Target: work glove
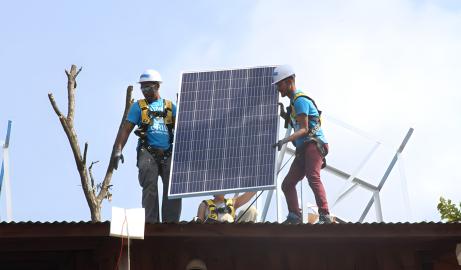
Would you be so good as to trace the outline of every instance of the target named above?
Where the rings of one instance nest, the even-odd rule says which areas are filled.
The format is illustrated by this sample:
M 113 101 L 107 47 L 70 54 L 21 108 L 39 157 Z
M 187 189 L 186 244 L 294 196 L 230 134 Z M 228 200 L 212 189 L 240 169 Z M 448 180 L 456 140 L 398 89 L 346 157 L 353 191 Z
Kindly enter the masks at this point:
M 290 117 L 290 107 L 287 107 L 285 111 L 285 109 L 283 103 L 278 103 L 278 104 L 280 108 L 280 116 L 283 120 L 284 118 L 284 128 L 288 128 L 288 124 L 289 125 L 291 120 Z
M 278 151 L 280 151 L 283 145 L 289 141 L 287 140 L 289 139 L 285 138 L 281 140 L 280 140 L 276 143 L 272 144 L 272 147 L 275 148 L 277 147 L 278 149 Z
M 115 171 L 116 170 L 118 169 L 118 166 L 120 159 L 123 164 L 124 162 L 124 157 L 121 151 L 122 150 L 114 150 L 112 157 L 112 160 Z
M 278 104 L 280 108 L 280 117 L 284 119 L 285 119 L 289 118 L 290 115 L 285 111 L 284 104 L 279 102 Z

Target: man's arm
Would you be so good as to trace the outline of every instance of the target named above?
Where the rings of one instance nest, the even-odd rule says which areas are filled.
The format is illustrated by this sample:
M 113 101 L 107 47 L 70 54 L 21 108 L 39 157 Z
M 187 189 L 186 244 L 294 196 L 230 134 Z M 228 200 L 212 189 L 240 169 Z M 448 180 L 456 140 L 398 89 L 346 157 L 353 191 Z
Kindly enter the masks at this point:
M 295 141 L 295 140 L 304 136 L 308 135 L 309 131 L 308 124 L 308 116 L 303 113 L 296 116 L 296 120 L 299 124 L 300 125 L 300 129 L 295 132 L 288 137 L 278 141 L 278 142 L 272 145 L 274 147 L 278 147 L 278 150 L 282 150 L 281 149 L 284 143 Z
M 288 142 L 294 141 L 304 136 L 308 135 L 309 131 L 308 124 L 308 116 L 303 113 L 303 114 L 298 115 L 296 116 L 296 120 L 299 124 L 300 125 L 300 129 L 295 132 L 288 137 Z
M 116 139 L 113 147 L 111 161 L 114 168 L 116 171 L 118 168 L 118 164 L 120 160 L 124 163 L 124 158 L 122 152 L 122 150 L 125 145 L 130 134 L 134 127 L 134 126 L 135 125 L 128 121 L 125 121 L 121 129 L 120 129 Z
M 204 202 L 201 202 L 198 209 L 197 213 L 197 217 L 199 222 L 204 222 L 205 220 L 206 209 L 207 207 Z
M 247 203 L 256 193 L 257 192 L 245 192 L 245 193 L 238 197 L 234 199 L 234 208 L 236 209 Z
M 122 127 L 117 135 L 117 137 L 114 144 L 114 150 L 122 150 L 126 143 L 130 134 L 134 128 L 135 125 L 132 123 L 128 121 L 125 121 Z

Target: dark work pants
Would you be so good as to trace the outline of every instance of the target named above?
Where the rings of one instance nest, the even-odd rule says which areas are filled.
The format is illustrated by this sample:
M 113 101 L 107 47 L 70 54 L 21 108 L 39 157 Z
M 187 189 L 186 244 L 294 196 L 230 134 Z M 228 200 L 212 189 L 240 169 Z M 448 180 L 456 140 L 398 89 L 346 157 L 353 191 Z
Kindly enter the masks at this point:
M 137 164 L 139 171 L 138 177 L 142 190 L 142 207 L 145 208 L 145 221 L 149 223 L 155 223 L 159 221 L 158 177 L 162 177 L 163 187 L 162 212 L 162 222 L 179 222 L 181 210 L 181 199 L 168 200 L 168 194 L 169 178 L 171 163 L 171 157 L 162 163 L 156 161 L 152 155 L 148 151 L 141 147 L 138 151 L 138 157 Z
M 301 216 L 296 189 L 296 184 L 306 176 L 315 197 L 316 203 L 319 209 L 319 214 L 329 214 L 328 204 L 327 202 L 325 190 L 320 178 L 320 173 L 323 162 L 322 156 L 319 151 L 315 143 L 311 142 L 298 147 L 296 150 L 296 156 L 291 166 L 289 171 L 282 184 L 282 189 L 286 198 L 288 209 L 289 211 Z M 328 150 L 328 143 L 323 146 Z

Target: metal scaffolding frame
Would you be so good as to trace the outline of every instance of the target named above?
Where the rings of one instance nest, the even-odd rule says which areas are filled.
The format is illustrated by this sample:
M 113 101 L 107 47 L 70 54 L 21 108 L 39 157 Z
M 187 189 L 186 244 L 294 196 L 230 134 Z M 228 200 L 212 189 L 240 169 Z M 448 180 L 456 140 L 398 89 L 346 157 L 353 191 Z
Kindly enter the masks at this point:
M 5 142 L 1 142 L 3 151 L 3 157 L 2 164 L 0 172 L 0 194 L 1 196 L 1 191 L 4 183 L 5 196 L 6 200 L 6 221 L 11 223 L 12 219 L 12 209 L 11 188 L 9 174 L 9 146 L 11 131 L 12 121 L 9 120 L 7 130 Z
M 371 192 L 373 194 L 357 222 L 363 222 L 373 205 L 375 206 L 375 214 L 377 222 L 383 222 L 382 207 L 381 205 L 380 192 L 404 149 L 410 138 L 414 130 L 413 128 L 410 128 L 399 147 L 396 151 L 394 156 L 387 168 L 378 185 L 374 185 L 357 177 L 362 169 L 370 159 L 380 145 L 379 141 L 375 141 L 375 143 L 368 153 L 352 173 L 348 173 L 333 166 L 327 165 L 324 170 L 346 181 L 346 186 L 350 185 L 345 191 L 340 194 L 333 204 L 333 207 L 342 201 L 346 197 L 359 187 L 361 187 Z M 295 154 L 295 150 L 289 147 L 286 143 L 279 153 L 276 165 L 276 169 L 277 173 L 276 178 L 277 181 L 275 190 L 276 194 L 276 201 L 277 221 L 282 222 L 281 199 L 282 194 L 281 187 L 281 181 L 278 176 L 281 170 L 283 161 L 287 154 L 291 156 Z M 273 196 L 274 190 L 268 191 L 261 218 L 262 223 L 266 220 L 268 210 Z M 291 134 L 292 128 L 289 126 L 284 137 L 287 137 Z M 348 126 L 347 129 L 357 132 L 359 130 Z M 304 214 L 304 203 L 302 202 L 301 206 Z M 304 189 L 302 185 L 300 189 Z

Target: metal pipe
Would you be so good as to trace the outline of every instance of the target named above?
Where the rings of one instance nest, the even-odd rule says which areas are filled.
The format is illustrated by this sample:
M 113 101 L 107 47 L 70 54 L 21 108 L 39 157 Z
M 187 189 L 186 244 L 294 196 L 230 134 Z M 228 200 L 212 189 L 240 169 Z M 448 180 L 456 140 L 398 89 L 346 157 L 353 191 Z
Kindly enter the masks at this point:
M 387 179 L 391 172 L 397 161 L 398 157 L 402 152 L 410 138 L 414 130 L 413 128 L 410 128 L 407 133 L 405 137 L 394 156 L 391 162 L 381 180 L 377 188 L 379 193 Z M 363 222 L 364 219 L 368 213 L 373 203 L 374 199 L 373 195 L 367 205 L 359 220 L 359 222 Z

